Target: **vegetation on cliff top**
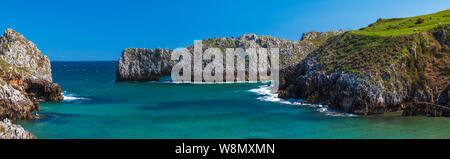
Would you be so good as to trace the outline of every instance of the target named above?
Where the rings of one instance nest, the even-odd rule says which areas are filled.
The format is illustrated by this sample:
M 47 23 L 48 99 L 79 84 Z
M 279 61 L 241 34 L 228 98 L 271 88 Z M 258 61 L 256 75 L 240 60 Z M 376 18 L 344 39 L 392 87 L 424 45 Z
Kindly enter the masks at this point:
M 339 36 L 332 37 L 313 53 L 321 66 L 325 67 L 326 72 L 344 71 L 353 73 L 361 78 L 370 76 L 371 80 L 379 81 L 383 81 L 384 86 L 389 89 L 401 86 L 398 80 L 405 80 L 412 84 L 412 87 L 424 87 L 444 89 L 450 79 L 450 65 L 449 44 L 448 44 L 450 28 L 450 10 L 445 10 L 440 12 L 428 15 L 405 18 L 399 18 L 380 20 L 366 28 L 363 28 L 357 31 L 351 31 Z M 400 73 L 400 79 L 391 76 L 396 73 Z
M 408 34 L 412 34 L 432 29 L 442 25 L 450 24 L 450 9 L 431 14 L 412 17 L 402 18 L 382 19 L 378 19 L 376 23 L 371 24 L 367 27 L 361 28 L 360 30 L 352 31 L 350 32 L 357 34 L 363 35 L 384 36 L 395 36 Z
M 35 44 L 28 40 L 23 36 L 17 32 L 11 29 L 6 29 L 4 33 L 0 38 L 0 77 L 10 76 L 15 75 L 21 76 L 26 75 L 31 75 L 39 77 L 44 76 L 47 78 L 51 79 L 51 71 L 49 62 L 48 57 L 44 56 L 40 51 L 35 45 Z M 23 58 L 24 59 L 30 60 L 26 62 L 23 62 Z

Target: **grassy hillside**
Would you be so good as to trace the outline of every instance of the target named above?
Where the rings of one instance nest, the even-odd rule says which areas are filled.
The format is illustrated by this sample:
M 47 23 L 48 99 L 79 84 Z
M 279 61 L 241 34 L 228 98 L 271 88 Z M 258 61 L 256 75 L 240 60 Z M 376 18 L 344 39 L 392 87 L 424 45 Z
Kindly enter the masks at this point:
M 445 10 L 440 12 L 428 15 L 405 18 L 398 18 L 381 20 L 365 28 L 355 31 L 349 31 L 342 35 L 330 38 L 317 50 L 313 54 L 317 60 L 318 64 L 324 67 L 324 72 L 331 72 L 340 71 L 351 72 L 363 79 L 369 75 L 373 81 L 383 81 L 384 86 L 390 89 L 396 89 L 401 90 L 403 83 L 410 83 L 414 89 L 418 87 L 422 87 L 436 88 L 440 91 L 446 88 L 450 79 L 450 49 L 449 45 L 450 19 L 450 10 Z M 425 20 L 421 23 L 416 23 L 419 17 Z
M 280 79 L 279 97 L 287 99 L 306 99 L 306 102 L 326 104 L 332 109 L 362 115 L 378 114 L 400 110 L 404 110 L 404 115 L 411 115 L 450 116 L 450 102 L 448 95 L 450 88 L 450 9 L 433 14 L 408 18 L 381 19 L 365 28 L 358 30 L 346 32 L 329 38 L 301 62 L 281 70 Z
M 350 31 L 353 33 L 363 35 L 386 36 L 395 36 L 408 34 L 412 34 L 432 29 L 442 25 L 450 24 L 450 9 L 431 14 L 412 17 L 403 18 L 381 19 L 377 20 L 377 22 L 371 24 L 367 27 L 362 28 L 356 31 Z

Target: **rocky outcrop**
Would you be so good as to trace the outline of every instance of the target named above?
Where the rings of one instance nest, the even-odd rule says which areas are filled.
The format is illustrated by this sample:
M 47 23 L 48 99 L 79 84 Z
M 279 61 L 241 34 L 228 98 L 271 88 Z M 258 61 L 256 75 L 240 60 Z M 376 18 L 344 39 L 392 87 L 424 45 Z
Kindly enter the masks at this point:
M 416 116 L 418 115 L 436 117 L 450 117 L 450 107 L 443 106 L 435 104 L 436 103 L 418 102 L 414 102 L 410 104 L 403 110 L 402 116 Z
M 39 79 L 25 79 L 26 85 L 25 89 L 28 95 L 35 98 L 39 101 L 41 102 L 46 101 L 61 101 L 63 100 L 63 96 L 61 94 L 61 88 L 58 84 L 50 82 L 50 81 Z
M 2 63 L 6 63 L 12 67 L 16 68 L 23 77 L 35 79 L 40 79 L 52 82 L 52 78 L 50 62 L 47 56 L 42 55 L 40 51 L 33 42 L 26 40 L 22 35 L 11 29 L 7 29 L 2 37 L 0 37 L 0 58 L 2 59 Z
M 0 37 L 0 119 L 8 118 L 12 120 L 17 119 L 29 119 L 33 118 L 32 113 L 39 110 L 39 101 L 59 101 L 63 100 L 61 93 L 61 89 L 59 85 L 53 83 L 52 79 L 50 62 L 47 56 L 42 55 L 35 45 L 35 44 L 28 40 L 18 33 L 11 29 L 7 29 L 2 37 Z
M 341 29 L 338 31 L 334 30 L 326 32 L 320 32 L 312 31 L 307 33 L 303 33 L 301 39 L 300 39 L 301 41 L 306 40 L 311 40 L 309 41 L 318 40 L 325 40 L 330 37 L 333 36 L 341 34 L 345 32 L 343 29 Z
M 279 48 L 280 61 L 280 67 L 287 66 L 301 60 L 315 49 L 328 38 L 341 33 L 337 31 L 323 33 L 317 32 L 312 32 L 308 34 L 313 34 L 316 36 L 300 41 L 295 41 L 287 40 L 266 36 L 258 36 L 254 34 L 245 34 L 238 38 L 214 38 L 202 40 L 203 50 L 210 48 L 219 48 L 224 52 L 226 48 Z M 118 64 L 116 77 L 117 81 L 158 81 L 160 77 L 170 75 L 172 67 L 175 63 L 174 61 L 170 61 L 170 54 L 174 51 L 166 49 L 165 50 L 158 48 L 154 50 L 148 49 L 142 49 L 130 48 L 124 50 Z M 193 54 L 193 45 L 186 48 Z
M 304 58 L 315 49 L 320 45 L 318 44 L 314 44 L 312 40 L 294 41 L 288 40 L 267 36 L 258 36 L 254 34 L 245 34 L 240 37 L 236 39 L 234 38 L 214 38 L 203 40 L 203 50 L 206 50 L 208 48 L 220 48 L 223 50 L 226 48 L 268 48 L 266 49 L 274 48 L 279 48 L 280 63 L 280 67 L 286 66 L 296 62 Z M 187 48 L 193 52 L 193 45 Z
M 33 99 L 28 97 L 27 94 L 25 94 L 19 90 L 14 88 L 12 85 L 4 83 L 0 88 L 0 119 L 10 118 L 11 119 L 31 119 L 32 117 L 32 112 L 39 110 L 39 103 L 34 101 Z
M 316 64 L 318 61 L 312 58 L 308 58 L 298 64 L 285 69 L 281 70 L 280 75 L 280 82 L 279 97 L 282 98 L 307 99 L 307 103 L 320 103 L 328 105 L 331 108 L 337 110 L 360 115 L 378 114 L 390 111 L 394 111 L 400 109 L 401 103 L 403 96 L 399 94 L 393 95 L 387 94 L 384 86 L 380 83 L 372 81 L 369 76 L 362 79 L 353 73 L 344 71 L 341 71 L 329 73 L 324 72 L 321 67 Z
M 30 132 L 25 131 L 24 128 L 19 125 L 12 124 L 10 120 L 8 119 L 2 119 L 4 120 L 0 121 L 0 139 L 35 139 L 35 135 L 34 137 Z
M 450 107 L 450 85 L 448 85 L 446 89 L 443 91 L 442 92 L 440 96 L 439 94 L 438 100 L 438 104 L 441 105 L 448 107 Z
M 450 31 L 448 24 L 447 26 L 409 35 L 379 37 L 362 35 L 349 32 L 330 38 L 318 49 L 297 64 L 287 67 L 280 72 L 280 80 L 279 97 L 284 98 L 307 99 L 307 102 L 327 104 L 330 108 L 360 115 L 378 114 L 392 111 L 403 110 L 405 115 L 449 116 L 447 106 L 449 105 L 448 92 L 450 77 L 448 70 L 450 50 L 449 46 L 450 36 L 445 33 Z
M 170 75 L 171 69 L 174 64 L 170 60 L 170 56 L 173 51 L 166 49 L 165 50 L 158 48 L 154 50 L 148 49 L 129 48 L 123 51 L 118 64 L 116 77 L 117 81 L 158 81 L 160 77 L 166 75 Z

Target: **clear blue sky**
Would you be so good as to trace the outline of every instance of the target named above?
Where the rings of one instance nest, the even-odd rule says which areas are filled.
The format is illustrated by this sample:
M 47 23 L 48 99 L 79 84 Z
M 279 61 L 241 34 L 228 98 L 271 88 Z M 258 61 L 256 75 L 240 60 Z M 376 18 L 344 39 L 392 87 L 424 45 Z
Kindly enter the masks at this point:
M 431 13 L 450 8 L 450 0 L 342 0 L 338 1 L 324 0 L 219 0 L 202 0 L 180 1 L 171 0 L 159 1 L 148 1 L 124 0 L 120 1 L 104 0 L 53 0 L 0 0 L 0 30 L 10 28 L 14 29 L 36 44 L 41 51 L 55 61 L 116 60 L 120 57 L 122 49 L 131 47 L 150 48 L 160 47 L 173 49 L 191 45 L 196 40 L 214 37 L 237 37 L 245 33 L 255 33 L 259 35 L 268 35 L 293 40 L 298 40 L 302 33 L 313 30 L 318 31 L 336 30 L 342 28 L 347 30 L 360 28 L 374 22 L 378 18 L 405 17 Z

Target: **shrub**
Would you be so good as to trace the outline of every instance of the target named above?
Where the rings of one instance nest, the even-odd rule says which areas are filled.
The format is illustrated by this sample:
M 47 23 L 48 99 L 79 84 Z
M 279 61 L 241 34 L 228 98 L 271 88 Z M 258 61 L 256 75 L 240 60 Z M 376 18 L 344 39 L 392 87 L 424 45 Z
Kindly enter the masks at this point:
M 418 18 L 417 20 L 417 24 L 420 24 L 424 22 L 426 20 L 423 18 Z

